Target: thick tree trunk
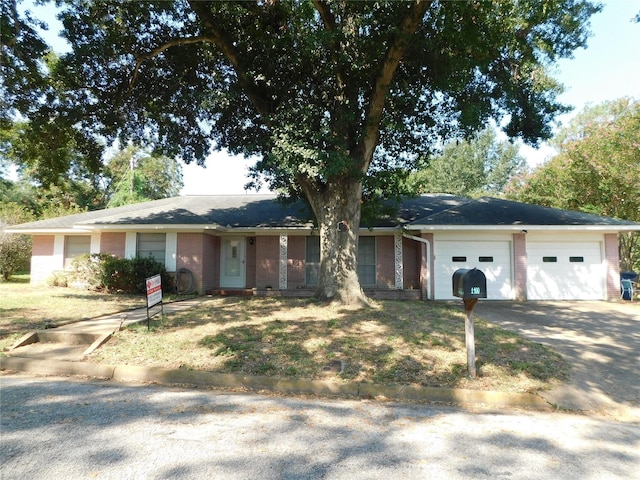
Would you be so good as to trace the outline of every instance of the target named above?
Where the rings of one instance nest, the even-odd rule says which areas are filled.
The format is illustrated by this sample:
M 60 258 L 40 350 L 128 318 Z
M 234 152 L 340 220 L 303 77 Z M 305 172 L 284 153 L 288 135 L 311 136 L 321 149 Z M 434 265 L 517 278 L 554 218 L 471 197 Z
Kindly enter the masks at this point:
M 326 185 L 321 192 L 308 192 L 307 195 L 316 216 L 320 231 L 320 247 L 321 253 L 319 279 L 316 294 L 318 298 L 341 304 L 356 305 L 367 305 L 368 301 L 360 285 L 357 273 L 358 241 L 361 210 L 362 185 L 360 181 L 345 181 Z

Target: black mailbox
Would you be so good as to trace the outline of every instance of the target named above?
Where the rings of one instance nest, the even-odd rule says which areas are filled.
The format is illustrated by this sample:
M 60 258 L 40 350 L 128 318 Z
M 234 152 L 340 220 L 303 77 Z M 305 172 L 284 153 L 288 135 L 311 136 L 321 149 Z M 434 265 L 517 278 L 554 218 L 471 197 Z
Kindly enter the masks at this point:
M 459 269 L 454 272 L 452 279 L 453 295 L 465 299 L 487 298 L 486 278 L 483 272 L 475 268 L 471 269 Z

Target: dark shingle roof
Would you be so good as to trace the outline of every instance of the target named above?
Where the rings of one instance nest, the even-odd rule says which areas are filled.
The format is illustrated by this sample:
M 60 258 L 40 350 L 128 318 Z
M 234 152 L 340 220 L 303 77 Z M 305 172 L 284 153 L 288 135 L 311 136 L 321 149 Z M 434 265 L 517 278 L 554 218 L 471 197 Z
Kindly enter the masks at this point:
M 618 226 L 635 224 L 633 222 L 579 212 L 546 207 L 489 197 L 483 197 L 474 201 L 470 199 L 452 207 L 434 214 L 423 217 L 413 222 L 412 225 L 446 225 L 511 226 L 559 226 L 582 225 Z
M 278 201 L 275 195 L 260 195 L 182 196 L 72 215 L 12 226 L 8 229 L 15 232 L 52 231 L 86 227 L 115 227 L 129 225 L 178 226 L 213 226 L 239 228 L 309 228 L 312 224 L 312 216 L 303 201 L 285 205 Z M 548 208 L 488 197 L 484 197 L 477 200 L 445 194 L 433 194 L 405 200 L 398 208 L 395 215 L 384 216 L 373 222 L 372 227 L 394 227 L 402 225 L 417 229 L 432 226 L 529 226 L 538 225 L 542 226 L 599 225 L 615 227 L 626 226 L 637 226 L 640 231 L 640 224 L 631 222 L 577 212 Z

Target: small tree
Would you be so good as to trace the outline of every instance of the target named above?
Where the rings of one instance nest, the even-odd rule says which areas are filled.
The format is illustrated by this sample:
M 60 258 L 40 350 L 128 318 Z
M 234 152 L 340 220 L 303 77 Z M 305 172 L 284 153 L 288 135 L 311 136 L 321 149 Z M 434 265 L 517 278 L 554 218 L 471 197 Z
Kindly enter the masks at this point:
M 4 229 L 11 225 L 27 222 L 33 217 L 19 205 L 14 203 L 6 203 L 0 206 L 0 275 L 5 282 L 12 275 L 19 271 L 28 269 L 31 255 L 31 236 L 5 233 Z

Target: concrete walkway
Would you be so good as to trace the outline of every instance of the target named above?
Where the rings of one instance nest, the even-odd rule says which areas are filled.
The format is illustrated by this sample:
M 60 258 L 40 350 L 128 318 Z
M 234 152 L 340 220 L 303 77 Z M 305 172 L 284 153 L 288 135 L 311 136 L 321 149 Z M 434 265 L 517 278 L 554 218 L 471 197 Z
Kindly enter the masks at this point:
M 85 356 L 106 342 L 113 334 L 126 326 L 147 321 L 147 308 L 139 308 L 67 324 L 56 328 L 39 330 L 25 335 L 14 344 L 8 355 L 52 360 L 73 361 L 80 361 Z M 197 297 L 191 299 L 169 303 L 165 303 L 162 307 L 165 315 L 169 315 L 201 304 L 208 297 Z M 159 305 L 151 309 L 152 316 L 161 309 Z M 157 321 L 158 317 L 154 315 L 150 322 Z

